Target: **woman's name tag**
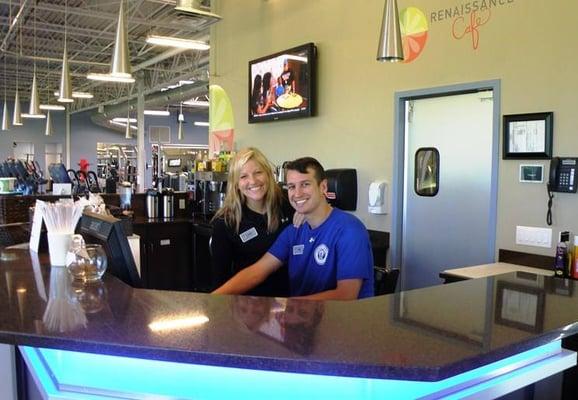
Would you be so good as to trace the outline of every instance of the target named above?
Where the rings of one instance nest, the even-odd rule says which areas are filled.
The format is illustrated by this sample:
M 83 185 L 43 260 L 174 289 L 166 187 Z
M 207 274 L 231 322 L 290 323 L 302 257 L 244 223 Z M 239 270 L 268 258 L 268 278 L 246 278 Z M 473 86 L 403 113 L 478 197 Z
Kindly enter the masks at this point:
M 242 242 L 245 243 L 250 240 L 258 236 L 258 234 L 255 228 L 254 227 L 242 233 L 239 236 Z

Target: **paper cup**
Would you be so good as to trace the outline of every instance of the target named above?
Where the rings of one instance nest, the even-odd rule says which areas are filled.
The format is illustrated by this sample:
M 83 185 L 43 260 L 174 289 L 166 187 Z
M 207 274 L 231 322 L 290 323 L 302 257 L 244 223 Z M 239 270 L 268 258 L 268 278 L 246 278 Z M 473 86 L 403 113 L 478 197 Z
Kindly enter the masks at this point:
M 51 265 L 56 266 L 66 266 L 67 255 L 71 242 L 73 234 L 71 233 L 54 233 L 48 232 L 47 235 L 49 251 Z

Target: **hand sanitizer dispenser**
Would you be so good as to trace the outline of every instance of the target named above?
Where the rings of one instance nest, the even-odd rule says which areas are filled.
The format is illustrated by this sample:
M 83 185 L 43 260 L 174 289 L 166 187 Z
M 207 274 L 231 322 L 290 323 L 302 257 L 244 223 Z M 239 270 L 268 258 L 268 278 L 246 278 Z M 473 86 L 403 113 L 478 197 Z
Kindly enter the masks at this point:
M 369 199 L 368 212 L 374 214 L 387 214 L 387 183 L 384 181 L 375 181 L 370 183 L 369 190 Z

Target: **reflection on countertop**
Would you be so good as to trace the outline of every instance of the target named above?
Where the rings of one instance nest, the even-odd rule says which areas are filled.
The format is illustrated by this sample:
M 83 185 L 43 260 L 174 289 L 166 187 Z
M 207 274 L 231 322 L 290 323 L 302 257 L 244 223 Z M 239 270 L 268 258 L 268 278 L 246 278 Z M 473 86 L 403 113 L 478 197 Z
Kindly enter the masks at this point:
M 521 275 L 514 273 L 444 285 L 352 302 L 320 302 L 292 299 L 268 299 L 239 296 L 221 296 L 197 293 L 134 289 L 106 273 L 101 283 L 88 286 L 69 281 L 67 276 L 49 266 L 46 254 L 38 256 L 26 250 L 7 250 L 11 256 L 0 264 L 0 342 L 144 358 L 234 367 L 331 375 L 418 380 L 438 380 L 578 332 L 578 282 L 528 274 Z

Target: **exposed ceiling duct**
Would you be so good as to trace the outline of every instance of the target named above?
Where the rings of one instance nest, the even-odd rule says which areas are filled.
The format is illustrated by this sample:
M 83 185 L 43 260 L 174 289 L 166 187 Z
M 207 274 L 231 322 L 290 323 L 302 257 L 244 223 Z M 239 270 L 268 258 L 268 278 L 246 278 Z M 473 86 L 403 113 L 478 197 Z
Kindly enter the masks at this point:
M 204 81 L 198 81 L 193 84 L 180 87 L 162 92 L 158 92 L 145 96 L 145 108 L 165 107 L 169 104 L 176 104 L 194 97 L 202 95 L 208 92 L 208 82 Z M 128 101 L 123 101 L 117 104 L 100 107 L 99 112 L 92 113 L 91 119 L 94 124 L 113 130 L 120 133 L 125 133 L 125 128 L 111 123 L 111 120 L 116 117 L 125 117 L 128 112 Z M 135 110 L 134 104 L 130 109 Z M 130 99 L 137 97 L 133 96 Z
M 208 18 L 210 23 L 218 22 L 222 17 L 209 11 L 206 11 L 201 8 L 201 0 L 177 0 L 176 3 L 175 10 L 180 16 L 189 17 L 203 17 Z

